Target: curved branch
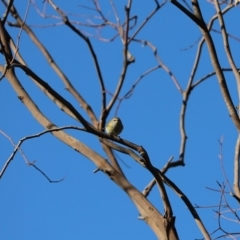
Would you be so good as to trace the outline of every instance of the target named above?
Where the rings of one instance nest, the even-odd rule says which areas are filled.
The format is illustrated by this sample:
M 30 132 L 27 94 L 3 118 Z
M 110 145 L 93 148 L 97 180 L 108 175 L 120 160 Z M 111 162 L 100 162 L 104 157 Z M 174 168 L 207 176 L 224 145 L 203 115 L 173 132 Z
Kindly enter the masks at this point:
M 126 154 L 130 156 L 138 163 L 144 167 L 145 167 L 144 164 L 144 160 L 140 157 L 133 151 L 131 149 L 120 146 L 111 141 L 108 140 L 104 138 L 103 138 L 99 140 L 111 148 L 120 152 L 124 154 Z
M 102 103 L 102 110 L 101 112 L 105 111 L 106 105 L 106 92 L 104 82 L 99 64 L 96 53 L 95 52 L 91 43 L 91 42 L 88 37 L 87 37 L 76 28 L 71 23 L 68 19 L 68 18 L 60 9 L 60 8 L 55 5 L 52 0 L 48 0 L 48 1 L 55 10 L 56 11 L 60 14 L 62 18 L 64 23 L 80 37 L 85 41 L 89 49 L 94 62 L 94 63 L 97 73 L 101 89 Z
M 240 131 L 240 121 L 235 108 L 228 89 L 225 78 L 222 71 L 221 72 L 221 67 L 219 62 L 217 53 L 211 36 L 207 27 L 204 22 L 199 5 L 197 0 L 192 0 L 192 3 L 195 15 L 189 14 L 187 14 L 187 10 L 182 6 L 174 0 L 170 1 L 188 16 L 195 22 L 199 25 L 201 31 L 205 39 L 208 49 L 212 64 L 214 69 L 216 73 L 219 84 L 223 97 L 224 100 L 230 115 L 237 129 Z M 197 21 L 195 20 L 198 19 Z
M 194 207 L 191 203 L 190 201 L 184 193 L 168 178 L 167 179 L 166 175 L 162 174 L 161 171 L 157 170 L 159 175 L 160 175 L 164 182 L 165 183 L 172 189 L 173 189 L 176 194 L 180 197 L 187 207 L 195 220 L 195 221 L 199 228 L 206 240 L 211 240 L 211 238 L 202 221 L 201 220 L 201 219 Z
M 230 115 L 234 123 L 238 130 L 240 130 L 240 121 L 230 95 L 226 82 L 225 77 L 221 69 L 220 63 L 219 62 L 217 53 L 211 36 L 204 22 L 199 5 L 198 4 L 197 0 L 193 0 L 192 2 L 193 4 L 193 8 L 196 15 L 201 21 L 203 25 L 205 26 L 200 28 L 201 31 L 205 39 L 209 52 L 212 64 L 216 73 L 220 88 L 225 102 Z
M 217 73 L 213 72 L 210 72 L 212 73 L 209 73 L 205 76 L 198 80 L 194 83 L 192 84 L 191 88 L 192 90 L 200 84 L 209 78 L 215 75 Z M 222 68 L 223 73 L 224 71 L 228 72 L 233 70 L 229 68 L 228 68 Z M 240 72 L 240 69 L 239 70 Z
M 142 43 L 144 46 L 147 45 L 152 50 L 155 57 L 160 67 L 169 75 L 177 89 L 181 94 L 183 91 L 177 79 L 171 70 L 164 64 L 159 55 L 157 49 L 158 48 L 151 43 L 151 42 L 144 40 L 142 40 L 134 39 L 134 41 Z
M 131 55 L 128 51 L 128 42 L 129 26 L 130 12 L 131 8 L 132 0 L 129 0 L 128 2 L 128 6 L 125 7 L 126 16 L 126 20 L 125 33 L 122 29 L 121 26 L 119 26 L 120 32 L 123 31 L 120 34 L 121 39 L 122 37 L 123 47 L 123 64 L 119 80 L 118 79 L 118 84 L 112 98 L 108 104 L 105 112 L 102 112 L 101 121 L 103 120 L 105 115 L 107 117 L 115 102 L 116 101 L 121 90 L 124 82 L 127 71 L 128 65 L 133 61 L 127 57 Z
M 92 121 L 93 125 L 97 128 L 97 119 L 91 107 L 84 99 L 80 94 L 73 86 L 71 82 L 59 67 L 56 63 L 51 55 L 45 47 L 40 41 L 34 33 L 29 27 L 26 23 L 23 22 L 15 7 L 13 6 L 12 5 L 11 12 L 12 16 L 15 18 L 19 26 L 23 27 L 22 28 L 28 35 L 42 53 L 52 68 L 63 82 L 65 85 L 67 90 L 72 94 L 82 107 L 87 113 Z M 19 60 L 23 65 L 27 65 L 22 58 L 18 56 Z M 14 52 L 16 51 L 16 47 L 14 46 L 15 47 Z
M 165 222 L 166 220 L 146 198 L 119 173 L 103 158 L 98 154 L 87 146 L 71 136 L 62 131 L 53 131 L 52 134 L 67 145 L 74 149 L 93 162 L 111 179 L 121 188 L 123 189 L 132 200 L 145 220 L 155 233 L 160 239 L 169 239 L 169 232 L 165 229 L 166 224 Z M 15 76 L 12 69 L 8 69 L 6 76 L 14 89 L 19 96 L 21 96 L 23 102 L 39 123 L 41 123 L 45 128 L 47 127 L 50 129 L 57 127 L 45 117 L 38 108 L 21 85 L 17 78 Z M 170 238 L 173 239 L 178 239 L 176 238 Z
M 64 98 L 53 89 L 48 83 L 44 81 L 39 77 L 30 69 L 26 66 L 21 64 L 13 63 L 12 65 L 11 63 L 11 68 L 18 67 L 20 68 L 35 81 L 43 88 L 45 93 L 54 103 L 60 107 L 60 109 L 67 113 L 69 115 L 81 122 L 86 129 L 90 131 L 90 129 L 94 130 L 93 126 L 86 121 L 81 115 L 73 106 L 73 105 Z

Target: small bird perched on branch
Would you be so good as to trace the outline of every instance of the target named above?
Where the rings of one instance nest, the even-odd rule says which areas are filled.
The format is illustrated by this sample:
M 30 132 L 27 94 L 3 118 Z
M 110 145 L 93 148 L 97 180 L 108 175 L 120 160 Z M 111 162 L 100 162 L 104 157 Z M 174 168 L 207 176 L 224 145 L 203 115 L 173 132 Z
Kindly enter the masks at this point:
M 105 128 L 106 133 L 110 135 L 118 136 L 122 131 L 123 129 L 123 125 L 120 119 L 121 118 L 115 117 L 109 121 Z

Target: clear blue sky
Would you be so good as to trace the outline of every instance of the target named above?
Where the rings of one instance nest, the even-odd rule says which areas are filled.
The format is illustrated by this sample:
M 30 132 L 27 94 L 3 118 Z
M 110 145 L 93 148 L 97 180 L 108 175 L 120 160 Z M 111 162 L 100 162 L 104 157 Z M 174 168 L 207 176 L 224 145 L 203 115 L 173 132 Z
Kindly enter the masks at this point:
M 138 211 L 127 195 L 106 176 L 100 172 L 92 174 L 96 167 L 92 162 L 48 134 L 24 143 L 22 149 L 29 161 L 36 161 L 36 165 L 54 181 L 66 177 L 61 183 L 51 184 L 35 169 L 27 166 L 19 152 L 14 158 L 0 182 L 0 239 L 10 240 L 21 239 L 27 240 L 102 239 L 128 240 L 137 239 L 156 239 L 154 234 L 145 222 L 137 219 Z M 220 193 L 205 189 L 209 187 L 219 189 L 216 181 L 222 183 L 224 180 L 219 159 L 220 147 L 218 141 L 224 135 L 223 154 L 226 174 L 231 184 L 233 183 L 233 164 L 234 150 L 237 132 L 229 116 L 216 79 L 213 76 L 197 87 L 191 94 L 186 117 L 186 129 L 188 137 L 185 162 L 186 166 L 169 170 L 167 175 L 189 198 L 192 203 L 201 206 L 219 206 Z M 121 137 L 144 147 L 148 152 L 154 167 L 162 168 L 171 155 L 178 159 L 180 143 L 179 118 L 182 97 L 165 71 L 160 69 L 146 76 L 136 88 L 131 98 L 123 102 L 117 114 L 122 120 L 124 127 Z M 61 22 L 58 20 L 41 18 L 31 5 L 26 22 L 32 26 L 37 36 L 48 49 L 58 64 L 99 116 L 101 108 L 100 89 L 93 62 L 85 43 L 64 25 L 49 27 L 49 24 Z M 151 41 L 158 49 L 158 54 L 166 65 L 171 69 L 184 90 L 191 71 L 198 44 L 183 52 L 200 37 L 200 30 L 185 15 L 168 2 L 145 27 L 136 38 Z M 19 100 L 6 78 L 0 82 L 0 130 L 6 133 L 16 143 L 23 137 L 41 132 L 43 128 Z M 26 34 L 23 31 L 20 41 L 20 51 L 31 69 L 68 100 L 86 117 L 86 115 L 69 93 L 64 89 L 64 85 Z M 112 93 L 117 85 L 122 65 L 122 42 L 118 39 L 108 44 L 91 37 L 95 50 L 98 57 L 107 89 Z M 59 126 L 73 125 L 80 126 L 79 123 L 67 116 L 52 103 L 25 74 L 17 70 L 20 81 L 43 112 L 55 123 Z M 129 49 L 136 59 L 135 64 L 130 65 L 120 97 L 126 93 L 141 74 L 158 64 L 149 48 L 133 42 Z M 176 226 L 180 239 L 201 239 L 202 235 L 185 205 L 171 190 L 167 188 L 176 218 Z M 128 178 L 141 192 L 152 179 L 152 175 L 127 156 L 117 153 L 121 159 L 120 164 Z M 69 19 L 85 22 L 98 21 L 92 18 L 97 14 L 87 10 L 79 5 L 92 6 L 90 1 L 55 1 L 66 12 L 80 14 Z M 240 9 L 238 5 L 226 15 L 228 31 L 240 39 L 240 27 Z M 138 26 L 154 8 L 154 2 L 142 1 L 133 1 L 132 15 L 138 15 Z M 217 229 L 217 216 L 212 208 L 197 209 L 209 233 Z M 106 158 L 96 138 L 85 133 L 67 130 L 74 136 Z M 213 70 L 205 45 L 204 50 L 195 82 Z M 12 152 L 13 147 L 7 138 L 0 134 L 1 168 Z M 222 39 L 218 33 L 211 33 L 215 40 L 220 61 L 223 67 L 229 67 L 223 48 Z M 236 106 L 238 102 L 235 79 L 231 73 L 226 73 L 227 82 Z M 200 0 L 204 17 L 207 23 L 215 11 L 214 6 L 206 1 Z M 162 212 L 161 200 L 156 187 L 148 198 Z M 230 41 L 237 66 L 240 66 L 239 49 L 239 42 L 232 39 Z M 239 224 L 222 219 L 226 231 L 239 231 Z M 102 8 L 107 17 L 115 21 L 111 6 L 108 1 L 104 1 Z M 28 1 L 15 1 L 22 18 L 25 13 Z M 122 5 L 115 3 L 122 23 L 125 15 L 123 8 L 127 1 Z M 111 37 L 114 32 L 110 28 L 101 30 L 101 35 L 105 38 Z M 16 42 L 19 32 L 17 28 L 8 29 Z M 79 26 L 81 30 L 90 34 L 96 34 L 95 30 Z M 229 202 L 233 208 L 240 208 L 232 198 L 228 197 Z M 47 13 L 57 15 L 48 5 Z M 37 5 L 42 9 L 42 0 L 36 0 Z M 213 28 L 220 29 L 217 20 Z M 4 9 L 2 4 L 0 9 L 2 17 Z M 114 116 L 116 106 L 109 117 Z M 5 61 L 1 57 L 1 65 Z

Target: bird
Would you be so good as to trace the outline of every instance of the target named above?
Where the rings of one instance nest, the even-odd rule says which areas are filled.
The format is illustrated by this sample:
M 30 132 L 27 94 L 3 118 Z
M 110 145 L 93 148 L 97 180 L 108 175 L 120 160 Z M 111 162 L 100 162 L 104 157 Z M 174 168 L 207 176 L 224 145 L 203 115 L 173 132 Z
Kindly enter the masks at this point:
M 123 125 L 120 118 L 116 117 L 114 117 L 114 118 L 110 120 L 107 124 L 105 128 L 106 133 L 110 135 L 118 136 L 122 131 L 123 129 Z

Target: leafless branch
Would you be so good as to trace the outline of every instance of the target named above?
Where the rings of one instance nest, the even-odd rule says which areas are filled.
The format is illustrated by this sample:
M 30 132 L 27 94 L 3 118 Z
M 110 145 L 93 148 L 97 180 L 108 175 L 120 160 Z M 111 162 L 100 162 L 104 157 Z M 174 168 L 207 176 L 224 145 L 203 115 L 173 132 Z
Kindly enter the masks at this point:
M 235 194 L 238 198 L 239 200 L 240 198 L 240 167 L 239 169 L 240 161 L 240 136 L 238 136 L 236 143 L 234 157 L 234 182 L 233 186 Z
M 234 123 L 238 130 L 240 130 L 240 122 L 236 111 L 233 104 L 232 99 L 227 86 L 225 78 L 221 70 L 221 68 L 216 51 L 212 38 L 207 27 L 204 22 L 200 8 L 198 4 L 197 0 L 192 0 L 192 5 L 194 10 L 194 14 L 191 13 L 175 0 L 170 1 L 188 16 L 192 20 L 199 25 L 201 31 L 205 39 L 209 52 L 209 53 L 213 67 L 216 73 L 220 88 L 225 102 L 230 115 Z
M 133 34 L 128 41 L 130 43 L 137 35 L 148 22 L 156 13 L 160 8 L 164 6 L 167 2 L 168 1 L 164 0 L 162 4 L 159 4 L 158 0 L 154 0 L 154 1 L 156 5 L 155 9 L 150 13 L 140 25 L 138 28 Z
M 56 11 L 60 14 L 62 18 L 64 23 L 74 32 L 81 38 L 84 40 L 88 47 L 94 62 L 100 85 L 101 90 L 102 102 L 102 113 L 105 112 L 106 106 L 106 97 L 104 81 L 102 75 L 97 56 L 90 41 L 88 37 L 87 37 L 83 34 L 76 28 L 71 24 L 67 17 L 60 8 L 55 5 L 52 0 L 48 0 L 48 1 L 55 10 Z M 104 124 L 100 125 L 100 129 L 101 129 L 103 125 L 104 127 L 105 121 Z
M 222 12 L 220 8 L 218 0 L 214 0 L 215 7 L 217 12 L 218 18 L 220 24 L 220 28 L 221 28 L 224 45 L 225 50 L 227 57 L 228 60 L 233 72 L 236 79 L 237 84 L 238 88 L 239 100 L 240 98 L 240 75 L 238 71 L 235 63 L 233 59 L 229 44 L 228 37 L 226 30 L 225 23 L 223 17 Z
M 2 21 L 3 25 L 4 25 L 8 17 L 10 10 L 11 6 L 12 7 L 14 0 L 9 0 L 9 2 L 6 7 L 6 11 L 3 15 Z
M 18 13 L 14 5 L 11 9 L 11 13 L 18 23 L 28 35 L 38 48 L 43 54 L 49 64 L 57 74 L 63 82 L 65 84 L 66 88 L 76 99 L 87 113 L 92 121 L 92 122 L 96 129 L 97 125 L 97 119 L 91 107 L 84 99 L 81 95 L 73 86 L 71 82 L 59 67 L 56 63 L 53 58 L 49 52 L 40 41 L 34 33 L 29 27 L 21 18 Z M 27 65 L 21 57 L 18 57 L 19 60 L 21 64 L 26 65 Z M 14 52 L 18 51 L 15 47 Z

